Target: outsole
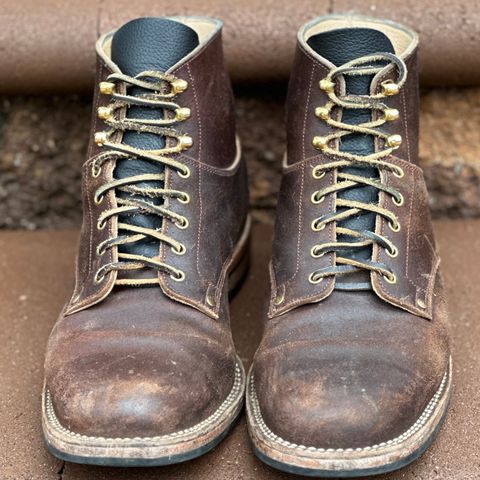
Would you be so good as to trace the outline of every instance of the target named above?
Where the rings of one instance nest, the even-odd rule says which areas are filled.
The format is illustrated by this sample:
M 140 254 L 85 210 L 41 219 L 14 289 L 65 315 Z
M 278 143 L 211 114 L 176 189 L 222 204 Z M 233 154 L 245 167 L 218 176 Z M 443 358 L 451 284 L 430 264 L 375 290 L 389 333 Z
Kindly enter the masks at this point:
M 284 472 L 313 477 L 338 478 L 349 478 L 383 474 L 403 468 L 418 459 L 432 443 L 442 426 L 447 414 L 452 388 L 452 381 L 451 377 L 452 367 L 450 359 L 448 368 L 437 395 L 443 387 L 442 394 L 438 396 L 436 408 L 431 411 L 427 409 L 423 412 L 430 412 L 428 420 L 423 421 L 422 415 L 417 422 L 419 427 L 413 428 L 413 434 L 405 436 L 404 441 L 395 446 L 393 440 L 388 442 L 363 449 L 320 449 L 299 445 L 294 445 L 272 434 L 273 441 L 267 437 L 258 424 L 258 406 L 251 403 L 255 401 L 252 397 L 253 380 L 250 372 L 247 388 L 247 415 L 249 432 L 252 439 L 254 452 L 258 458 L 268 465 Z M 280 457 L 286 458 L 290 461 L 282 461 Z M 435 402 L 435 395 L 430 403 Z

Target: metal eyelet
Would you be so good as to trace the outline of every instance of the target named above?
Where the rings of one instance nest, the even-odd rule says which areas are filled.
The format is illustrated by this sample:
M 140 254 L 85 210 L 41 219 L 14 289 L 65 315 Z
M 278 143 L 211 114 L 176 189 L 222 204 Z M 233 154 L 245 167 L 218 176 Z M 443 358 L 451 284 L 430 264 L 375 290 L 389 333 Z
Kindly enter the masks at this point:
M 394 258 L 398 256 L 398 249 L 395 247 L 393 247 L 393 250 L 390 250 L 388 247 L 386 250 L 387 255 L 391 257 L 392 258 Z
M 95 195 L 94 199 L 94 203 L 97 205 L 99 205 L 103 202 L 104 196 L 105 195 L 101 195 L 99 196 Z
M 310 255 L 314 258 L 318 258 L 322 257 L 325 253 L 326 252 L 316 253 L 317 247 L 318 246 L 313 246 L 310 251 Z
M 404 205 L 404 198 L 402 194 L 399 194 L 399 199 L 397 200 L 396 196 L 395 198 L 394 196 L 392 200 L 395 205 L 399 207 Z
M 186 253 L 186 249 L 185 245 L 181 244 L 180 243 L 179 248 L 177 248 L 173 246 L 171 248 L 172 252 L 176 254 L 177 255 L 182 255 Z
M 315 204 L 319 204 L 323 202 L 325 200 L 325 196 L 321 196 L 320 198 L 317 198 L 317 193 L 319 192 L 314 192 L 311 196 L 311 203 Z
M 325 79 L 320 80 L 319 84 L 319 88 L 323 91 L 327 93 L 333 93 L 335 88 L 335 83 L 329 79 L 327 78 L 323 78 Z
M 101 94 L 110 95 L 111 95 L 116 92 L 115 91 L 115 83 L 106 81 L 104 81 L 99 83 L 99 90 Z
M 185 229 L 188 228 L 189 224 L 189 222 L 187 218 L 186 217 L 182 217 L 181 219 L 176 222 L 175 223 L 177 227 L 181 229 Z
M 326 224 L 321 224 L 321 226 L 316 226 L 317 220 L 313 220 L 311 224 L 311 228 L 312 230 L 317 232 L 323 230 L 325 228 Z
M 395 224 L 394 224 L 391 222 L 388 223 L 390 229 L 394 232 L 399 232 L 401 228 L 400 223 L 398 222 Z
M 178 197 L 178 200 L 180 203 L 187 204 L 190 202 L 190 197 L 187 193 L 183 193 L 183 199 L 182 197 Z
M 106 222 L 99 220 L 98 222 L 97 220 L 97 229 L 99 230 L 103 230 L 105 228 L 106 224 Z
M 397 279 L 395 274 L 393 273 L 389 273 L 391 274 L 383 274 L 384 277 L 387 282 L 387 283 L 394 284 L 397 282 Z
M 398 85 L 392 81 L 390 80 L 386 80 L 388 81 L 385 81 L 381 84 L 383 96 L 391 96 L 396 95 L 399 93 L 400 89 Z
M 188 87 L 188 82 L 182 79 L 175 79 L 171 82 L 172 92 L 175 95 L 184 92 Z
M 184 272 L 179 270 L 180 271 L 177 271 L 176 275 L 172 275 L 171 273 L 170 277 L 171 279 L 177 282 L 182 282 L 184 281 L 186 276 Z
M 96 247 L 96 252 L 97 256 L 103 256 L 105 252 L 105 249 L 101 248 L 100 249 L 101 245 L 101 244 Z
M 394 168 L 393 173 L 397 178 L 403 178 L 404 176 L 404 170 L 400 167 L 395 166 L 395 170 Z
M 105 275 L 99 275 L 99 271 L 97 271 L 94 277 L 94 281 L 96 284 L 100 284 L 105 278 Z
M 211 307 L 215 307 L 216 306 L 216 302 L 214 297 L 212 295 L 208 294 L 207 294 L 205 298 L 206 303 Z
M 326 174 L 325 170 L 322 170 L 318 167 L 320 166 L 317 166 L 313 168 L 312 173 L 313 178 L 318 179 L 319 179 L 323 178 Z M 318 173 L 319 172 L 321 173 Z
M 189 178 L 191 173 L 189 167 L 185 167 L 185 171 L 183 172 L 179 171 L 177 172 L 180 177 L 183 178 Z
M 277 295 L 273 301 L 273 304 L 276 306 L 280 305 L 284 302 L 285 298 L 285 296 L 284 292 L 281 294 Z
M 98 178 L 100 175 L 102 170 L 101 167 L 96 167 L 98 166 L 94 163 L 93 162 L 91 170 L 91 174 L 93 178 Z
M 320 277 L 317 279 L 313 278 L 315 277 L 314 273 L 311 273 L 308 279 L 311 284 L 319 284 L 322 280 L 323 282 L 324 277 Z

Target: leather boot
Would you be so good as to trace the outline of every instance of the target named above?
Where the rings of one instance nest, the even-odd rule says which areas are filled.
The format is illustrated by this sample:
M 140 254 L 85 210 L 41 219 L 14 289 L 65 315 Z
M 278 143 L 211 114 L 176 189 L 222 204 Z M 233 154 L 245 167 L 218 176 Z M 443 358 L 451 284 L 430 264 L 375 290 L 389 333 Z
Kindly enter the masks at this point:
M 249 225 L 246 171 L 236 140 L 232 91 L 222 57 L 221 22 L 206 17 L 136 19 L 97 41 L 98 64 L 91 143 L 83 170 L 84 217 L 77 263 L 75 291 L 58 319 L 48 343 L 43 400 L 43 427 L 47 445 L 56 456 L 74 462 L 108 465 L 160 465 L 188 460 L 209 450 L 222 439 L 241 409 L 245 374 L 234 348 L 229 324 L 228 291 L 237 284 L 246 268 Z
M 383 20 L 346 16 L 326 16 L 301 27 L 287 101 L 287 149 L 279 197 L 271 266 L 271 295 L 263 338 L 256 354 L 247 385 L 247 405 L 249 428 L 257 455 L 270 465 L 285 471 L 316 476 L 361 476 L 394 470 L 416 459 L 432 441 L 445 415 L 451 388 L 451 369 L 444 292 L 428 207 L 428 199 L 423 173 L 418 164 L 418 121 L 417 34 L 407 27 Z

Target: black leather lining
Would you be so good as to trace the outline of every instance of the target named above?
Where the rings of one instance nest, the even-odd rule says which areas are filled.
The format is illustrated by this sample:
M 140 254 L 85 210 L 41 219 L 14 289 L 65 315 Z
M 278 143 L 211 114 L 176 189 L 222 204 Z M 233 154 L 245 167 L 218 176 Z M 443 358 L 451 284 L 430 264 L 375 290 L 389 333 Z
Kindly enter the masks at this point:
M 377 30 L 364 28 L 345 28 L 321 33 L 310 37 L 307 42 L 314 51 L 334 64 L 338 66 L 360 57 L 380 52 L 394 53 L 394 49 L 389 39 L 381 32 Z M 340 149 L 342 151 L 360 155 L 367 155 L 374 152 L 374 140 L 371 135 L 351 134 L 342 139 Z M 378 203 L 378 193 L 375 188 L 366 186 L 352 188 L 338 194 L 338 197 L 368 203 Z M 345 76 L 347 94 L 369 95 L 372 76 L 350 76 Z M 338 223 L 342 226 L 356 230 L 375 230 L 375 214 L 365 213 L 353 218 Z M 342 121 L 351 124 L 357 124 L 371 120 L 371 110 L 366 110 L 343 109 Z M 355 274 L 337 277 L 337 284 L 348 283 L 352 287 L 352 283 L 360 287 L 364 284 L 369 285 L 369 277 L 368 272 L 359 272 Z M 371 178 L 378 178 L 378 172 L 376 168 L 360 167 L 349 167 L 341 170 L 347 173 L 365 176 Z M 367 247 L 350 251 L 343 254 L 345 257 L 363 260 L 371 258 L 372 251 L 371 247 Z M 348 240 L 340 235 L 339 241 Z
M 166 18 L 139 18 L 124 25 L 115 33 L 112 39 L 111 56 L 113 62 L 117 64 L 122 73 L 132 76 L 148 70 L 165 72 L 197 47 L 199 42 L 196 32 L 186 25 Z M 114 178 L 122 178 L 149 173 L 157 173 L 163 170 L 159 165 L 143 159 L 133 160 L 119 160 L 114 170 Z M 165 139 L 161 136 L 149 133 L 142 133 L 127 131 L 123 137 L 123 142 L 134 147 L 147 150 L 160 149 L 165 145 Z M 151 257 L 158 254 L 158 241 L 145 238 L 145 241 L 119 247 L 120 252 L 138 254 Z M 155 215 L 138 214 L 134 216 L 119 215 L 119 221 L 149 228 L 160 228 L 163 220 Z M 126 116 L 130 118 L 140 118 L 155 119 L 162 118 L 164 113 L 161 109 L 155 108 L 132 106 L 127 111 Z M 134 95 L 141 94 L 144 90 L 137 87 L 131 87 L 128 93 Z M 151 186 L 162 187 L 161 183 L 155 182 L 147 182 Z M 156 199 L 157 204 L 162 203 L 162 199 Z M 148 186 L 144 183 L 138 186 Z

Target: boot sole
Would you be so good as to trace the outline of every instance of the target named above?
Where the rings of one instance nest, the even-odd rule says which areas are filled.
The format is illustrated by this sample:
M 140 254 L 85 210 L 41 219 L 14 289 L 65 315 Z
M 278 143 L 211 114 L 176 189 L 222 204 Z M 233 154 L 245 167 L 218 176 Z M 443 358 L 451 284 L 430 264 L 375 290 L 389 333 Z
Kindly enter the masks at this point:
M 42 395 L 42 422 L 44 438 L 48 450 L 56 457 L 66 461 L 83 464 L 106 466 L 141 467 L 160 466 L 178 463 L 193 459 L 206 453 L 215 447 L 226 436 L 238 417 L 242 409 L 245 389 L 245 372 L 241 360 L 237 357 L 233 387 L 225 400 L 211 416 L 199 423 L 187 429 L 169 434 L 155 437 L 111 438 L 89 436 L 74 432 L 61 425 L 55 413 L 50 393 L 45 386 Z M 243 234 L 232 256 L 232 260 L 229 266 L 229 291 L 234 292 L 239 286 L 248 271 L 249 259 L 249 237 L 251 221 L 247 219 Z
M 437 391 L 417 421 L 405 432 L 396 438 L 380 444 L 361 448 L 327 449 L 294 444 L 281 438 L 270 430 L 262 418 L 254 386 L 253 376 L 251 370 L 248 378 L 246 406 L 249 431 L 257 457 L 270 466 L 285 472 L 307 476 L 336 478 L 357 477 L 380 474 L 397 470 L 411 463 L 421 456 L 432 442 L 440 429 L 446 416 L 452 389 L 452 363 L 450 359 L 448 368 Z

